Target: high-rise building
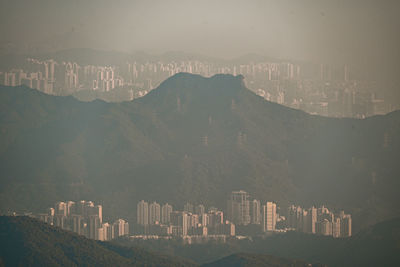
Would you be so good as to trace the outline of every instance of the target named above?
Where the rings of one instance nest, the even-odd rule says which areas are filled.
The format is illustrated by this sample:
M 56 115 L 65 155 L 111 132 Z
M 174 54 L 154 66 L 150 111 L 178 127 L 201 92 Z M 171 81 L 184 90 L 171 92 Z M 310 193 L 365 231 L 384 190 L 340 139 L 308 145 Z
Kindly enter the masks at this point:
M 104 228 L 102 227 L 101 227 L 97 229 L 96 236 L 96 240 L 103 241 L 105 241 L 106 240 Z
M 332 222 L 327 219 L 323 219 L 323 220 L 317 222 L 316 225 L 316 230 L 317 234 L 322 235 L 328 236 L 332 235 Z
M 94 214 L 94 203 L 91 201 L 87 201 L 83 204 L 85 205 L 84 210 L 84 215 L 85 217 L 89 217 L 89 216 Z
M 201 215 L 205 213 L 205 206 L 201 204 L 199 206 L 198 204 L 195 208 L 195 213 L 201 216 Z
M 80 201 L 76 204 L 76 214 L 84 216 L 85 214 L 85 208 L 86 204 L 84 203 L 87 201 L 82 200 Z
M 224 222 L 224 216 L 223 211 L 217 211 L 213 214 L 215 214 L 215 218 L 214 221 L 215 225 L 219 224 L 223 224 Z
M 55 69 L 56 62 L 54 60 L 50 60 L 48 61 L 49 67 L 49 79 L 52 83 L 54 81 Z
M 101 224 L 102 222 L 102 205 L 98 205 L 94 207 L 94 215 L 97 215 L 99 218 Z
M 315 234 L 316 232 L 315 225 L 317 221 L 317 209 L 315 207 L 311 207 L 308 212 L 308 227 L 307 232 Z
M 190 217 L 189 217 L 187 212 L 183 211 L 173 211 L 171 214 L 171 222 L 173 226 L 176 226 L 180 228 L 181 229 L 177 229 L 177 235 L 186 236 L 188 235 L 188 232 L 190 224 Z
M 166 203 L 162 206 L 161 213 L 161 223 L 164 224 L 169 224 L 170 222 L 170 215 L 173 210 L 172 206 L 167 203 Z
M 30 88 L 34 88 L 33 87 L 32 79 L 30 78 L 22 78 L 21 81 L 21 85 L 24 85 Z
M 160 223 L 160 204 L 156 203 L 158 202 L 154 202 L 149 205 L 149 224 L 156 224 Z
M 303 227 L 303 218 L 304 220 L 303 216 L 304 212 L 303 213 L 303 208 L 302 208 L 299 206 L 298 206 L 295 211 L 296 227 L 294 228 L 298 231 L 302 231 Z
M 214 227 L 219 224 L 223 224 L 224 223 L 224 219 L 223 212 L 221 211 L 215 210 L 210 212 L 206 214 L 203 214 L 206 219 L 206 221 L 204 225 L 202 221 L 202 223 L 205 227 L 206 226 L 210 225 L 208 226 Z
M 124 235 L 129 235 L 130 230 L 129 229 L 129 224 L 130 223 L 126 222 L 124 224 L 123 231 L 124 229 L 123 234 Z
M 72 215 L 72 231 L 78 234 L 83 234 L 82 230 L 83 218 L 81 215 Z
M 222 235 L 235 236 L 235 225 L 231 222 L 226 221 L 225 223 L 216 225 L 213 232 L 215 233 L 213 234 Z
M 341 226 L 341 222 L 340 218 L 335 218 L 333 222 L 332 223 L 332 236 L 336 238 L 340 237 L 341 233 L 340 226 Z
M 113 239 L 113 235 L 112 226 L 108 223 L 103 223 L 101 228 L 103 229 L 103 241 L 108 241 Z M 101 240 L 100 237 L 99 240 Z
M 254 199 L 251 203 L 251 223 L 254 224 L 260 224 L 261 222 L 261 205 L 259 200 Z
M 50 216 L 54 216 L 55 214 L 55 209 L 53 208 L 49 208 L 47 214 Z
M 228 214 L 228 219 L 234 223 L 238 225 L 248 225 L 250 222 L 250 209 L 249 194 L 246 192 L 242 190 L 238 191 L 236 191 L 232 192 L 230 200 L 228 200 L 228 208 L 227 206 Z
M 57 214 L 59 215 L 55 215 L 54 220 L 54 225 L 61 228 L 62 229 L 66 229 L 67 222 L 67 218 L 66 216 L 62 214 Z
M 57 202 L 55 205 L 55 213 L 56 215 L 60 215 L 67 216 L 67 204 L 64 202 Z
M 4 75 L 4 85 L 9 86 L 15 86 L 17 85 L 16 74 L 16 73 L 11 72 L 7 73 L 7 71 Z
M 149 214 L 148 203 L 143 200 L 137 204 L 137 223 L 140 225 L 148 225 L 149 223 Z
M 189 219 L 189 228 L 197 228 L 199 224 L 199 215 L 195 214 L 194 214 L 189 213 L 188 215 Z
M 129 223 L 122 219 L 118 219 L 118 220 L 114 222 L 113 227 L 114 231 L 113 232 L 113 238 L 117 238 L 120 236 L 129 235 Z
M 276 227 L 276 221 L 277 217 L 276 212 L 276 204 L 272 202 L 267 202 L 266 205 L 263 205 L 262 210 L 262 228 L 263 232 L 270 231 L 274 231 Z
M 341 215 L 340 236 L 343 237 L 350 237 L 352 234 L 352 222 L 351 215 L 342 213 Z
M 58 202 L 55 204 L 55 208 L 49 208 L 47 213 L 37 215 L 39 219 L 50 224 L 64 229 L 69 230 L 81 235 L 85 235 L 87 238 L 101 240 L 110 240 L 114 238 L 114 224 L 102 223 L 102 205 L 96 205 L 96 207 L 92 201 L 85 201 L 83 200 L 76 203 L 72 201 Z M 120 235 L 127 235 L 129 232 L 129 224 L 120 218 L 117 233 L 117 237 Z
M 76 207 L 75 202 L 71 201 L 69 201 L 66 203 L 67 213 L 66 211 L 67 215 L 71 215 L 76 213 L 75 210 Z
M 49 78 L 49 66 L 48 62 L 43 62 L 42 65 L 43 63 L 43 67 L 44 79 L 48 80 Z
M 308 212 L 306 209 L 303 209 L 302 216 L 302 231 L 306 233 L 308 233 L 311 225 L 310 220 L 309 222 L 310 218 Z
M 100 220 L 98 215 L 91 215 L 89 216 L 88 225 L 88 238 L 93 239 L 98 239 L 98 229 L 99 229 L 101 225 Z
M 202 216 L 201 221 L 202 226 L 208 226 L 210 223 L 210 219 L 209 214 L 204 213 Z
M 193 204 L 192 204 L 188 202 L 184 205 L 184 211 L 192 213 L 194 212 L 194 208 Z

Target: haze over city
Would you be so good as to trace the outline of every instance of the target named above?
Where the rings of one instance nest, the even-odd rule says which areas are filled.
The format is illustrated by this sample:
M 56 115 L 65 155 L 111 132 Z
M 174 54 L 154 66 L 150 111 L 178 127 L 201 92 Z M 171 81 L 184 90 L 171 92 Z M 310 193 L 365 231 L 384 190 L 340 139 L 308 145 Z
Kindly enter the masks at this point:
M 104 0 L 13 0 L 2 0 L 0 4 L 0 266 L 325 266 L 395 266 L 399 263 L 400 199 L 400 166 L 398 162 L 400 155 L 400 2 L 393 0 L 267 0 L 231 1 L 191 0 L 108 1 Z
M 274 0 L 262 1 L 129 1 L 75 1 L 6 1 L 1 2 L 1 51 L 36 52 L 44 52 L 83 47 L 127 52 L 144 51 L 152 53 L 162 53 L 168 51 L 182 51 L 199 53 L 211 56 L 226 58 L 233 58 L 249 53 L 258 53 L 268 56 L 288 59 L 346 63 L 364 67 L 381 75 L 396 77 L 399 72 L 398 66 L 400 39 L 398 32 L 399 18 L 397 14 L 399 7 L 398 1 L 390 0 L 383 4 L 379 1 L 306 0 L 302 1 L 278 1 Z

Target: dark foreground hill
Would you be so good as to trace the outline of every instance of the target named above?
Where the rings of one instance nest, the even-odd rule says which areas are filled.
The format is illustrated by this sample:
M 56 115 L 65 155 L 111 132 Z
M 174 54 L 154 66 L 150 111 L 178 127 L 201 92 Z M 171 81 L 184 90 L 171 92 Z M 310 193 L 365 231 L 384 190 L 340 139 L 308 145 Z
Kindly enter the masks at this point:
M 104 205 L 104 214 L 112 218 L 123 217 L 135 222 L 135 204 L 142 199 L 173 203 L 178 210 L 187 201 L 225 208 L 226 199 L 232 190 L 244 189 L 262 201 L 273 200 L 283 207 L 291 202 L 306 206 L 323 204 L 352 213 L 355 228 L 398 215 L 400 196 L 397 191 L 400 186 L 400 111 L 383 116 L 376 116 L 364 120 L 323 118 L 268 102 L 246 89 L 241 76 L 219 75 L 209 78 L 181 73 L 170 78 L 144 97 L 130 102 L 110 104 L 100 101 L 85 103 L 70 97 L 54 97 L 23 87 L 0 87 L 0 212 L 28 210 L 38 212 L 60 200 L 90 199 Z
M 207 267 L 223 267 L 227 266 L 234 267 L 304 267 L 321 266 L 325 265 L 314 265 L 298 260 L 288 260 L 272 256 L 266 255 L 254 254 L 242 253 L 238 253 L 224 258 L 211 263 L 202 265 L 202 266 Z
M 258 247 L 256 252 L 261 253 L 261 252 L 282 257 L 287 257 L 303 259 L 310 262 L 321 262 L 331 266 L 372 266 L 397 266 L 400 261 L 400 217 L 379 223 L 361 231 L 351 238 L 337 239 L 330 237 L 322 237 L 298 233 L 292 233 L 288 235 L 280 235 L 273 237 L 269 240 L 259 240 L 255 242 L 254 247 Z
M 0 266 L 146 266 L 150 267 L 155 266 L 199 266 L 188 260 L 162 255 L 144 250 L 136 247 L 128 247 L 106 242 L 99 242 L 87 239 L 74 233 L 56 228 L 28 217 L 10 217 L 0 216 Z M 205 266 L 274 266 L 279 267 L 294 266 L 310 266 L 303 261 L 291 260 L 264 255 L 237 254 L 217 261 Z
M 148 252 L 139 248 L 126 248 L 119 246 L 98 242 L 84 238 L 73 233 L 50 226 L 31 218 L 25 217 L 10 217 L 0 216 L 0 262 L 5 266 L 172 266 L 197 266 L 189 261 L 177 259 Z
M 272 264 L 274 257 L 278 257 L 280 264 L 294 263 L 294 260 L 288 261 L 284 259 L 302 259 L 296 262 L 300 264 L 307 262 L 318 266 L 319 262 L 331 267 L 358 266 L 370 267 L 379 266 L 398 266 L 400 261 L 400 218 L 395 218 L 375 225 L 361 231 L 351 238 L 339 239 L 293 232 L 284 234 L 271 235 L 265 238 L 254 237 L 250 240 L 241 240 L 233 239 L 224 244 L 209 243 L 205 244 L 183 245 L 179 242 L 147 241 L 122 242 L 126 245 L 143 247 L 158 251 L 168 252 L 170 256 L 183 256 L 200 264 L 210 263 L 209 267 L 236 264 L 246 264 L 250 266 L 254 263 L 264 262 L 268 257 L 272 261 L 265 261 Z

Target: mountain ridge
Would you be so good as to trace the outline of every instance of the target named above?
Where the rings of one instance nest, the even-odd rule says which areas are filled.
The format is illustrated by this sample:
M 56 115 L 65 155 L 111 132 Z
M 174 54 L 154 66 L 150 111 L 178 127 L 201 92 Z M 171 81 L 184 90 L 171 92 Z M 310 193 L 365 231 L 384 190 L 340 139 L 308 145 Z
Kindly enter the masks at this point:
M 267 267 L 276 267 L 280 266 L 285 267 L 321 267 L 326 265 L 318 264 L 311 264 L 304 261 L 298 260 L 290 260 L 268 255 L 258 254 L 245 253 L 236 253 L 210 263 L 201 265 L 203 267 L 220 267 L 224 266 L 239 267 L 248 267 L 252 266 Z
M 363 119 L 339 119 L 316 116 L 269 102 L 247 90 L 241 76 L 219 75 L 209 78 L 188 74 L 178 74 L 165 81 L 148 95 L 130 102 L 108 103 L 101 101 L 81 102 L 71 97 L 58 97 L 45 95 L 30 89 L 2 87 L 0 91 L 0 160 L 0 209 L 3 213 L 9 209 L 39 211 L 38 207 L 47 207 L 62 199 L 91 199 L 101 202 L 112 218 L 123 216 L 134 221 L 131 203 L 144 199 L 172 203 L 179 209 L 179 203 L 204 201 L 207 206 L 225 202 L 231 190 L 245 189 L 261 201 L 273 200 L 283 207 L 288 204 L 300 204 L 306 206 L 326 204 L 334 209 L 347 209 L 355 215 L 355 227 L 363 227 L 399 213 L 395 204 L 399 200 L 395 190 L 399 185 L 396 175 L 400 173 L 399 167 L 394 160 L 400 156 L 400 112 Z M 38 201 L 34 206 L 31 200 Z
M 13 217 L 0 216 L 0 266 L 112 266 L 196 266 L 201 265 L 188 259 L 175 256 L 170 256 L 151 251 L 140 247 L 129 245 L 121 245 L 120 242 L 131 242 L 127 239 L 120 239 L 116 242 L 104 242 L 91 240 L 70 231 L 63 230 L 57 227 L 52 226 L 31 218 L 23 216 L 11 216 Z M 242 253 L 231 254 L 233 255 L 200 266 L 227 266 L 227 261 L 231 263 L 229 266 L 274 266 L 278 267 L 291 266 L 323 266 L 318 264 L 309 264 L 301 260 L 293 260 L 280 257 L 261 254 Z
M 193 262 L 146 251 L 140 248 L 126 248 L 121 246 L 108 244 L 107 242 L 100 242 L 88 239 L 72 232 L 48 225 L 35 219 L 27 217 L 10 217 L 0 216 L 0 258 L 3 262 L 4 266 L 172 266 L 197 266 Z
M 172 256 L 184 256 L 204 266 L 262 266 L 262 264 L 273 264 L 274 259 L 279 259 L 283 266 L 289 258 L 293 265 L 297 260 L 300 265 L 306 262 L 316 266 L 397 266 L 400 259 L 400 216 L 392 219 L 375 224 L 357 233 L 349 238 L 334 238 L 330 236 L 322 236 L 292 231 L 284 234 L 278 234 L 267 236 L 255 236 L 250 239 L 230 239 L 225 243 L 210 243 L 188 246 L 172 240 L 166 243 L 155 240 L 136 240 L 129 242 L 117 241 L 124 245 L 131 246 L 140 246 L 157 251 L 163 252 L 168 250 L 168 254 Z

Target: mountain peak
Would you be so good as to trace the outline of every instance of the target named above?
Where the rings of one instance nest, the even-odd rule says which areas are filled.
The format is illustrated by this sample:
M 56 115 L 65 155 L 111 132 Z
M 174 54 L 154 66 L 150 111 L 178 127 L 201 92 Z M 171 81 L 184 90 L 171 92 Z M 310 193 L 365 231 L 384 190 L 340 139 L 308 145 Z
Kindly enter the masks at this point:
M 211 77 L 206 77 L 196 74 L 182 72 L 174 75 L 162 82 L 159 86 L 144 97 L 136 100 L 139 102 L 147 102 L 157 99 L 162 102 L 168 102 L 169 97 L 183 96 L 183 95 L 205 100 L 217 96 L 224 97 L 231 97 L 238 92 L 246 89 L 243 81 L 244 77 L 242 75 L 234 76 L 230 74 L 218 74 Z
M 245 80 L 243 75 L 239 75 L 235 76 L 231 74 L 217 74 L 210 77 L 205 77 L 198 74 L 193 74 L 185 72 L 181 72 L 172 76 L 165 80 L 162 84 L 171 82 L 172 81 L 176 81 L 180 82 L 185 81 L 191 81 L 196 82 L 200 80 L 207 81 L 225 81 L 223 82 L 230 81 L 241 81 Z

